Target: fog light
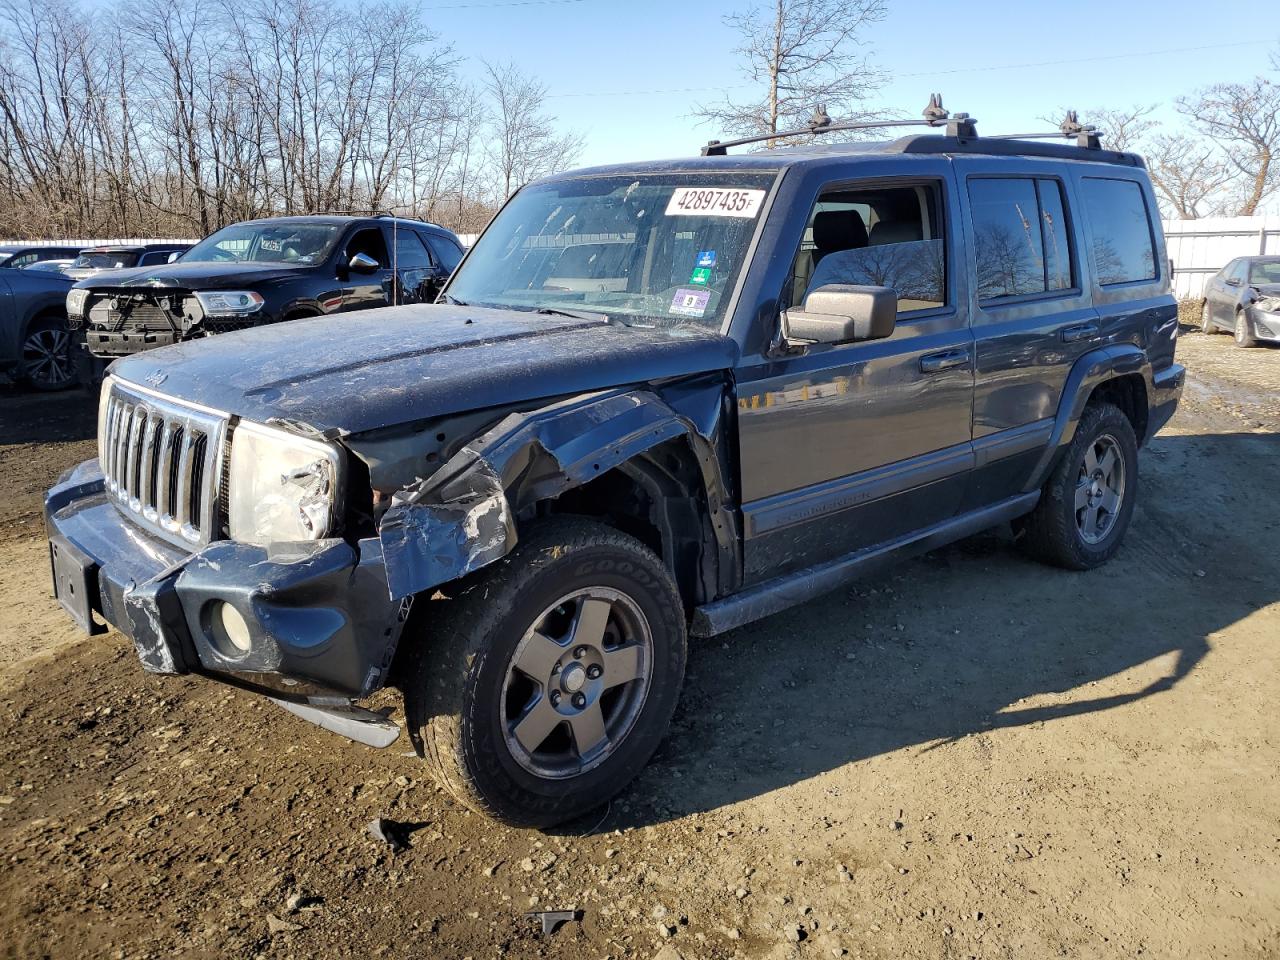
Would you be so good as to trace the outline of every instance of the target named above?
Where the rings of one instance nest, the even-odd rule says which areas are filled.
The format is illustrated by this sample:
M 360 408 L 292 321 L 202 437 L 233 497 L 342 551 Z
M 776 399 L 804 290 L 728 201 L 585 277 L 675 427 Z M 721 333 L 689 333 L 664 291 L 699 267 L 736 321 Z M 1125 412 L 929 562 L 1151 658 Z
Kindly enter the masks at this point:
M 213 644 L 220 654 L 232 659 L 239 659 L 251 650 L 251 639 L 248 625 L 243 617 L 235 607 L 228 603 L 220 601 L 216 601 L 210 605 L 208 620 L 208 630 Z

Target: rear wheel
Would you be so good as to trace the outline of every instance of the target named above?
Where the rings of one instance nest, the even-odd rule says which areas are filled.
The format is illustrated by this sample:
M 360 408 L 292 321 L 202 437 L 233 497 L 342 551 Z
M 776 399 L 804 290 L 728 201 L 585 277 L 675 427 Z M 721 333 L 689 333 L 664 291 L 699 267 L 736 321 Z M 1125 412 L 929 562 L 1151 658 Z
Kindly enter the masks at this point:
M 1236 314 L 1234 333 L 1234 338 L 1236 345 L 1242 348 L 1250 348 L 1256 346 L 1257 342 L 1252 332 L 1245 310 L 1238 310 Z
M 1044 487 L 1038 505 L 1025 522 L 1022 541 L 1029 553 L 1042 561 L 1070 569 L 1087 570 L 1103 564 L 1117 552 L 1132 515 L 1137 489 L 1137 442 L 1130 420 L 1120 409 L 1109 403 L 1098 403 L 1087 406 L 1074 437 Z
M 72 353 L 72 340 L 64 318 L 54 317 L 42 317 L 32 322 L 22 346 L 21 376 L 30 386 L 41 391 L 55 391 L 67 388 L 75 381 L 75 365 Z
M 612 528 L 586 520 L 556 519 L 534 527 L 509 556 L 466 581 L 452 599 L 439 602 L 441 613 L 406 674 L 404 684 L 409 724 L 439 780 L 466 806 L 512 825 L 547 826 L 576 817 L 604 803 L 624 787 L 645 765 L 666 731 L 679 694 L 686 657 L 685 619 L 679 593 L 659 558 L 637 540 Z

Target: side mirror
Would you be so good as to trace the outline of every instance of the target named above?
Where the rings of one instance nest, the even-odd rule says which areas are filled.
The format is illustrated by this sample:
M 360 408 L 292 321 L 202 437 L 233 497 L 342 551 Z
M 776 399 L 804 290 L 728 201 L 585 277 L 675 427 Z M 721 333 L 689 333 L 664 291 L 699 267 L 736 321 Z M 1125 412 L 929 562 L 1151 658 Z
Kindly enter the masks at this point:
M 172 263 L 178 260 L 182 256 L 182 252 L 178 251 L 173 251 L 175 252 L 170 253 L 167 259 L 166 263 Z
M 1223 280 L 1227 285 L 1234 286 L 1240 286 L 1240 280 L 1235 277 L 1228 277 Z
M 811 291 L 806 295 L 802 308 L 784 311 L 782 319 L 782 333 L 787 342 L 832 344 L 888 338 L 895 329 L 898 306 L 897 293 L 888 287 L 828 284 Z
M 361 274 L 370 274 L 379 270 L 381 266 L 377 260 L 366 253 L 361 252 L 352 256 L 348 264 L 348 268 L 353 272 Z

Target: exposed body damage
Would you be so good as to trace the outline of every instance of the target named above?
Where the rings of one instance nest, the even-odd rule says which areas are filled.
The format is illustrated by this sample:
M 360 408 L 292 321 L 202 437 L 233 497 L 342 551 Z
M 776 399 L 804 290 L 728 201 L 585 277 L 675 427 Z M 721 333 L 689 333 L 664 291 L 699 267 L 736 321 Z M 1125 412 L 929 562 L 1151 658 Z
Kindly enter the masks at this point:
M 702 528 L 680 530 L 672 549 L 692 544 L 716 572 L 726 562 L 733 570 L 733 529 L 715 449 L 723 382 L 718 380 L 683 398 L 690 408 L 701 404 L 702 426 L 680 413 L 651 390 L 606 391 L 561 401 L 531 411 L 511 414 L 465 446 L 431 476 L 395 493 L 379 527 L 391 599 L 410 596 L 472 572 L 508 554 L 517 544 L 517 517 L 672 441 L 682 441 L 700 469 L 706 508 L 714 516 L 711 543 Z M 696 524 L 697 513 L 689 510 L 684 521 Z M 632 467 L 633 477 L 643 468 Z

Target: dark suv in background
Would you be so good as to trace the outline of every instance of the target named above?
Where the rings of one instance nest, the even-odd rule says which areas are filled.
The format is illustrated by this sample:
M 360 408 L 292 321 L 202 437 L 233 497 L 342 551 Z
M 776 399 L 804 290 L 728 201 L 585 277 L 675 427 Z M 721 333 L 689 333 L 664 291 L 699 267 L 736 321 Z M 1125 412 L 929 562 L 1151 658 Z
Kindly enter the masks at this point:
M 355 702 L 390 684 L 403 690 L 410 740 L 443 785 L 471 808 L 512 823 L 550 825 L 604 803 L 638 773 L 663 737 L 684 681 L 687 637 L 724 634 L 903 558 L 1007 522 L 1033 556 L 1073 571 L 1099 567 L 1118 551 L 1138 498 L 1139 450 L 1174 414 L 1185 373 L 1174 360 L 1178 324 L 1155 195 L 1140 157 L 1098 148 L 983 138 L 958 117 L 945 135 L 723 155 L 726 144 L 710 144 L 704 157 L 620 165 L 558 175 L 521 188 L 487 227 L 435 303 L 313 321 L 302 339 L 276 326 L 117 362 L 102 391 L 98 458 L 73 469 L 46 497 L 57 596 L 86 631 L 102 631 L 98 616 L 129 634 L 147 670 L 198 674 L 266 693 L 297 714 L 375 746 L 393 742 L 399 725 Z
M 433 300 L 462 255 L 462 247 L 451 231 L 425 222 L 391 217 L 312 216 L 272 218 L 233 224 L 203 239 L 174 263 L 103 272 L 76 285 L 67 297 L 67 315 L 73 328 L 84 327 L 86 348 L 93 357 L 105 360 L 172 343 L 260 325 L 367 308 Z

